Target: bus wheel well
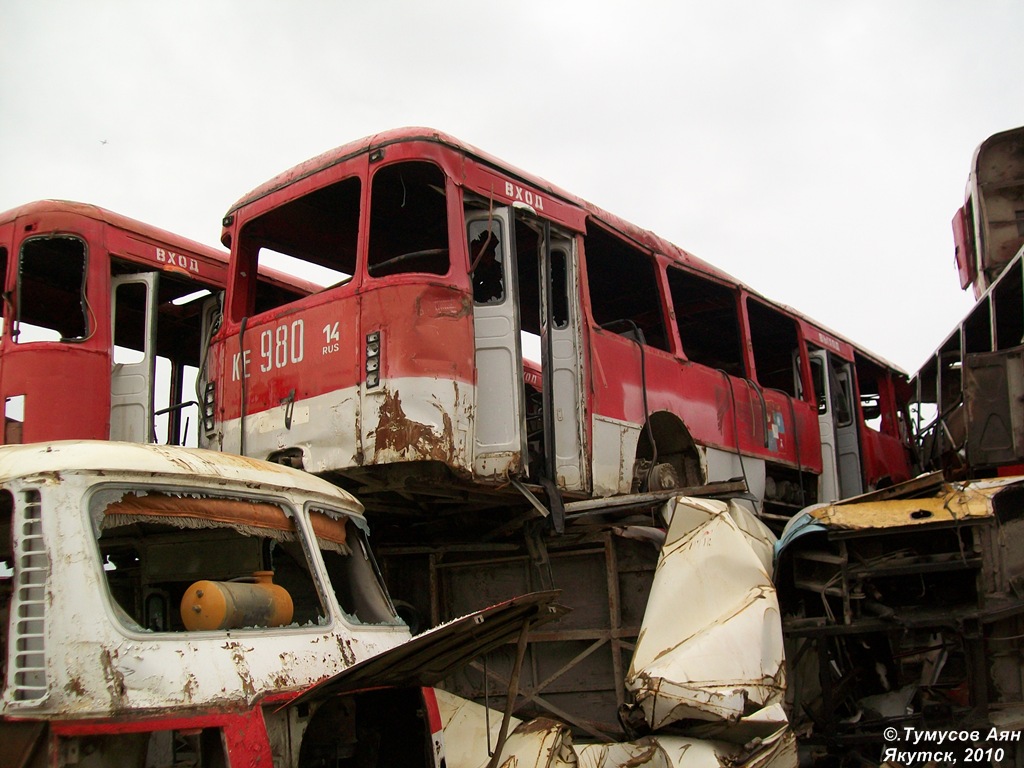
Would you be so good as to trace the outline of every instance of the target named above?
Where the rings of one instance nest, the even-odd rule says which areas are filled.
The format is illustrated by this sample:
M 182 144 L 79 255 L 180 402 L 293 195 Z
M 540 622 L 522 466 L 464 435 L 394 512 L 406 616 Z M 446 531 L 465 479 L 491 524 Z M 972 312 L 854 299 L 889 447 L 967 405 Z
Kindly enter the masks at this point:
M 675 414 L 665 411 L 659 411 L 650 415 L 640 434 L 636 451 L 633 486 L 635 491 L 666 490 L 676 487 L 700 486 L 705 483 L 705 471 L 702 465 L 700 451 L 685 425 Z

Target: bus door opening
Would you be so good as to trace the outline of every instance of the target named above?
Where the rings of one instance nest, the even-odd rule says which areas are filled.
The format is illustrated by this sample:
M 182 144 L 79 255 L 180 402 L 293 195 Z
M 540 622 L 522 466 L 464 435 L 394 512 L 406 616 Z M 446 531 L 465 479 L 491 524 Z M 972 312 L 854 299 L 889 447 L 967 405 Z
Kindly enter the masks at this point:
M 549 477 L 561 491 L 590 491 L 589 475 L 584 449 L 586 407 L 583 393 L 580 319 L 574 239 L 527 213 L 516 211 L 517 262 L 520 277 L 522 332 L 524 337 L 536 336 L 540 369 L 540 381 L 533 380 L 533 388 L 539 383 L 541 389 L 533 395 L 540 410 L 531 420 L 537 427 L 531 431 L 531 478 Z M 538 298 L 528 297 L 524 286 L 537 286 Z M 528 376 L 527 387 L 528 410 L 532 387 Z M 539 439 L 534 436 L 539 428 Z
M 141 443 L 155 442 L 153 422 L 156 360 L 156 333 L 158 272 L 120 275 L 111 279 L 111 311 L 114 347 L 114 356 L 111 374 L 111 394 L 110 439 Z
M 855 409 L 853 364 L 822 349 L 812 349 L 809 356 L 815 393 L 817 399 L 823 463 L 821 501 L 829 501 L 854 496 L 863 492 L 863 486 L 860 456 L 859 426 Z
M 202 400 L 199 374 L 214 319 L 219 313 L 219 300 L 204 285 L 169 274 L 133 271 L 111 276 L 111 316 L 114 353 L 111 369 L 110 438 L 114 440 L 175 445 L 196 445 L 203 420 L 199 404 Z M 112 269 L 117 270 L 133 268 L 120 260 L 112 260 Z
M 528 453 L 523 379 L 524 375 L 515 258 L 511 216 L 508 207 L 492 210 L 467 212 L 466 221 L 474 304 L 475 363 L 477 375 L 473 467 L 474 475 L 488 477 L 522 476 L 526 468 Z
M 473 277 L 478 380 L 477 430 L 475 471 L 492 475 L 502 451 L 510 454 L 520 451 L 519 474 L 538 484 L 548 478 L 561 490 L 588 490 L 589 475 L 584 457 L 584 414 L 576 276 L 574 240 L 524 211 L 494 210 L 467 212 L 467 228 Z M 512 463 L 504 462 L 505 469 L 512 470 Z

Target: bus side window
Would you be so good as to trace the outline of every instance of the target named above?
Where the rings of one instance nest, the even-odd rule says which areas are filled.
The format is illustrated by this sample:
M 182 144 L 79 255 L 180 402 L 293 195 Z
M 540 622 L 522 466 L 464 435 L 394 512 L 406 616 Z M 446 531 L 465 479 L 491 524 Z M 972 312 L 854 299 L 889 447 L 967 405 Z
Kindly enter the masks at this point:
M 895 434 L 895 426 L 892 422 L 891 413 L 892 402 L 889 394 L 891 390 L 889 386 L 882 387 L 883 382 L 888 384 L 885 371 L 859 355 L 855 355 L 856 376 L 860 397 L 861 412 L 866 426 L 876 431 Z
M 10 298 L 5 292 L 6 288 L 7 260 L 8 250 L 4 247 L 0 246 L 0 292 L 4 292 L 0 306 L 0 334 L 2 334 L 7 323 L 10 304 Z
M 737 296 L 732 288 L 681 269 L 669 268 L 667 272 L 672 301 L 684 354 L 689 361 L 744 378 L 746 366 L 743 362 Z
M 561 330 L 568 327 L 570 318 L 569 309 L 569 292 L 568 253 L 562 249 L 553 249 L 551 255 L 551 308 L 552 322 L 555 328 Z
M 86 245 L 80 238 L 66 236 L 33 237 L 23 243 L 20 256 L 12 335 L 16 341 L 84 341 L 89 333 L 89 325 L 85 295 L 86 259 Z M 31 331 L 20 337 L 31 326 Z
M 824 365 L 820 358 L 812 356 L 809 361 L 811 365 L 812 382 L 817 403 L 817 411 L 820 416 L 828 412 L 827 393 L 827 389 L 824 377 Z
M 232 247 L 239 253 L 239 266 L 231 306 L 227 308 L 230 318 L 236 322 L 256 311 L 268 311 L 294 300 L 296 296 L 285 291 L 260 291 L 256 267 L 276 269 L 328 288 L 344 284 L 355 275 L 360 211 L 361 180 L 354 175 L 273 209 L 243 225 L 237 243 Z
M 837 385 L 836 400 L 836 426 L 841 427 L 848 426 L 852 421 L 853 417 L 852 404 L 852 384 L 848 366 L 833 367 L 833 378 Z
M 799 339 L 795 322 L 790 318 L 760 302 L 747 297 L 746 304 L 749 322 L 756 380 L 764 387 L 781 391 L 792 397 L 797 396 L 799 366 L 794 377 L 793 361 L 799 347 Z
M 669 351 L 654 263 L 651 257 L 602 229 L 588 225 L 584 248 L 587 265 L 587 275 L 593 319 L 600 326 L 615 333 L 640 341 L 654 348 Z
M 503 266 L 505 261 L 504 240 L 502 232 L 501 221 L 494 219 L 480 219 L 469 223 L 467 230 L 474 298 L 475 304 L 499 304 L 504 301 L 505 293 Z

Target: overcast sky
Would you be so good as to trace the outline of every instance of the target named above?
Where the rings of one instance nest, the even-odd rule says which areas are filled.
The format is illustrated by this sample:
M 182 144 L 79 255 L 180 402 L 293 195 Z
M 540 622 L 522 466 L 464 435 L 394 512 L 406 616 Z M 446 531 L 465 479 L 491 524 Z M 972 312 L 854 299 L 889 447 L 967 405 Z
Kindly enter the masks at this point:
M 0 36 L 0 211 L 43 197 L 90 202 L 214 245 L 223 212 L 249 189 L 317 153 L 388 128 L 419 124 L 443 130 L 660 235 L 727 271 L 767 297 L 790 305 L 913 372 L 971 306 L 971 294 L 959 291 L 949 220 L 961 204 L 974 147 L 993 133 L 1024 124 L 1024 4 L 1021 0 L 723 1 L 455 2 L 266 2 L 254 0 L 186 2 L 5 0 Z

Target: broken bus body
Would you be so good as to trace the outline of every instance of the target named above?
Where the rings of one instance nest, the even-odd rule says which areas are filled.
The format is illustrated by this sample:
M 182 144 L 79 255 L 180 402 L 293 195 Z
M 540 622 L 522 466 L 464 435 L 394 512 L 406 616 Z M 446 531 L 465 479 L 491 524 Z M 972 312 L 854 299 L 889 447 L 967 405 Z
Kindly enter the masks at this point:
M 623 685 L 654 577 L 658 551 L 635 518 L 646 510 L 613 507 L 607 502 L 645 499 L 648 513 L 679 488 L 700 496 L 749 491 L 758 515 L 778 528 L 802 506 L 910 477 L 906 379 L 899 370 L 653 234 L 441 133 L 415 128 L 393 131 L 339 148 L 288 171 L 241 199 L 225 216 L 222 241 L 233 252 L 222 327 L 211 344 L 207 403 L 214 418 L 205 446 L 284 463 L 321 475 L 356 494 L 366 506 L 386 583 L 413 627 L 430 626 L 522 593 L 561 587 L 573 612 L 529 642 L 519 714 L 553 715 L 587 738 L 611 742 L 627 736 L 617 714 L 631 697 Z M 303 274 L 315 269 L 326 289 L 260 312 L 252 276 L 260 264 Z M 507 659 L 462 668 L 448 689 L 479 702 L 511 680 Z
M 421 507 L 426 492 L 449 513 L 507 505 L 510 478 L 557 509 L 558 500 L 605 497 L 743 477 L 765 514 L 781 522 L 806 503 L 847 496 L 910 477 L 905 379 L 901 371 L 787 308 L 772 302 L 691 254 L 541 180 L 437 131 L 415 128 L 391 131 L 338 148 L 289 170 L 242 198 L 225 216 L 222 240 L 232 253 L 223 327 L 212 342 L 208 397 L 214 425 L 203 434 L 206 446 L 291 464 L 329 477 L 358 492 L 368 507 Z M 327 270 L 330 286 L 315 294 L 262 311 L 256 303 L 256 266 L 288 264 L 288 271 Z M 524 346 L 540 361 L 524 368 Z M 422 495 L 410 503 L 408 488 Z
M 961 288 L 973 287 L 977 303 L 920 367 L 912 382 L 918 422 L 916 430 L 922 465 L 925 469 L 945 471 L 950 477 L 986 477 L 1024 473 L 1024 319 L 1024 126 L 998 133 L 985 140 L 975 151 L 964 204 L 952 221 Z
M 0 338 L 0 391 L 5 407 L 4 444 L 67 439 L 104 439 L 195 445 L 202 420 L 194 390 L 206 343 L 220 313 L 216 297 L 226 285 L 227 253 L 90 204 L 44 199 L 0 214 L 0 275 L 3 297 L 3 332 Z M 308 293 L 315 286 L 265 269 L 258 280 L 258 302 L 272 306 Z
M 189 448 L 89 441 L 0 447 L 0 740 L 3 765 L 108 768 L 115 766 L 249 766 L 256 768 L 338 765 L 440 766 L 444 757 L 438 709 L 430 688 L 307 695 L 302 706 L 289 704 L 310 686 L 408 641 L 409 630 L 397 615 L 369 553 L 361 506 L 348 494 L 317 478 L 280 466 Z

